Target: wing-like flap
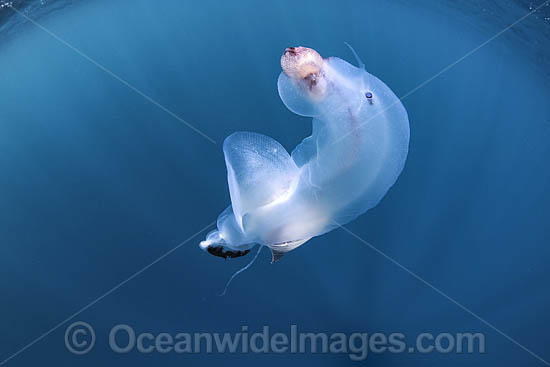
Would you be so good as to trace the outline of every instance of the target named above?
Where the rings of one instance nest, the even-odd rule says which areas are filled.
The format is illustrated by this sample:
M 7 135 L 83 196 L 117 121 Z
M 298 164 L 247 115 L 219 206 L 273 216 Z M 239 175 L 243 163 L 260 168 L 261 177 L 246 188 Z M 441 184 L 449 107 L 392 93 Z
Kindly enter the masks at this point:
M 236 132 L 225 139 L 223 148 L 227 167 L 229 188 L 234 216 L 240 228 L 244 233 L 243 218 L 246 214 L 255 209 L 278 200 L 292 194 L 296 187 L 299 179 L 299 169 L 283 146 L 270 137 L 260 134 L 248 132 Z

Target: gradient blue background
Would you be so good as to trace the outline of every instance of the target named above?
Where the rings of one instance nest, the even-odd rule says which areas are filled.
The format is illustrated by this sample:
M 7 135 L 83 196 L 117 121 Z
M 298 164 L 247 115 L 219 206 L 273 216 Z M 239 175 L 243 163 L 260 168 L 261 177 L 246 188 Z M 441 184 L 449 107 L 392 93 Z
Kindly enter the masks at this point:
M 193 1 L 100 0 L 85 2 L 30 4 L 28 15 L 217 141 L 214 145 L 6 7 L 1 10 L 0 51 L 0 362 L 212 222 L 229 201 L 221 143 L 232 131 L 249 130 L 272 136 L 290 150 L 310 133 L 311 122 L 288 111 L 278 97 L 276 86 L 280 56 L 286 46 L 301 45 L 316 48 L 322 55 L 354 60 L 343 42 L 352 43 L 370 71 L 388 84 L 399 97 L 405 94 L 528 12 L 531 2 L 493 1 L 438 2 L 372 1 Z M 199 250 L 205 231 L 5 364 L 9 366 L 53 365 L 162 365 L 311 366 L 358 365 L 385 366 L 535 366 L 544 364 L 343 230 L 337 230 L 309 242 L 272 266 L 266 250 L 253 267 L 234 281 L 226 297 L 217 297 L 230 275 L 249 261 L 251 256 L 225 262 Z M 550 360 L 549 242 L 550 39 L 549 8 L 545 7 L 405 99 L 411 126 L 410 154 L 404 172 L 380 205 L 349 225 L 349 229 L 546 360 Z M 482 332 L 486 339 L 486 354 L 371 354 L 365 362 L 352 362 L 346 355 L 248 354 L 223 355 L 131 354 L 118 355 L 109 350 L 107 336 L 112 326 L 123 322 L 140 332 L 238 332 L 243 324 L 258 332 L 264 324 L 283 333 L 296 323 L 303 332 L 404 332 L 412 343 L 418 333 Z M 66 326 L 77 319 L 93 324 L 98 338 L 94 350 L 86 356 L 74 356 L 65 349 L 63 339 Z

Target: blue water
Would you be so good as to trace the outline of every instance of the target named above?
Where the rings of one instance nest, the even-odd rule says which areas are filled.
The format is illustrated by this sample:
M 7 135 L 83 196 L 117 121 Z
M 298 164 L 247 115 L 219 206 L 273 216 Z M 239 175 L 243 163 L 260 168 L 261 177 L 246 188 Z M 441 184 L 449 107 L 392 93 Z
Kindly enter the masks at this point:
M 210 227 L 73 318 L 68 318 L 208 225 L 229 202 L 221 142 L 238 129 L 258 132 L 273 137 L 290 150 L 310 133 L 310 120 L 290 113 L 279 99 L 276 86 L 280 55 L 287 46 L 300 45 L 316 48 L 322 55 L 354 60 L 343 42 L 350 42 L 366 62 L 367 70 L 382 79 L 401 97 L 530 11 L 542 2 L 482 1 L 443 2 L 423 0 L 413 5 L 405 1 L 261 2 L 98 0 L 53 2 L 14 2 L 25 14 L 216 141 L 209 141 L 8 7 L 0 8 L 0 238 L 0 363 L 65 320 L 62 325 L 8 361 L 5 366 L 54 365 L 271 366 L 396 365 L 419 366 L 536 366 L 544 363 L 400 267 L 341 229 L 314 239 L 271 266 L 268 251 L 263 252 L 254 266 L 235 280 L 225 297 L 218 297 L 230 275 L 249 261 L 252 255 L 226 262 L 199 250 L 198 243 Z M 381 251 L 546 361 L 550 360 L 549 270 L 550 174 L 550 7 L 545 6 L 403 100 L 411 123 L 410 153 L 404 172 L 380 205 L 346 227 Z M 353 362 L 346 354 L 236 354 L 116 353 L 109 349 L 108 336 L 113 325 L 128 323 L 138 332 L 239 332 L 244 324 L 254 333 L 267 324 L 274 331 L 287 332 L 292 324 L 311 332 L 401 332 L 413 340 L 420 333 L 478 332 L 485 334 L 486 353 L 370 354 L 365 362 Z M 93 325 L 97 338 L 94 350 L 83 356 L 71 354 L 64 345 L 65 328 L 78 319 Z

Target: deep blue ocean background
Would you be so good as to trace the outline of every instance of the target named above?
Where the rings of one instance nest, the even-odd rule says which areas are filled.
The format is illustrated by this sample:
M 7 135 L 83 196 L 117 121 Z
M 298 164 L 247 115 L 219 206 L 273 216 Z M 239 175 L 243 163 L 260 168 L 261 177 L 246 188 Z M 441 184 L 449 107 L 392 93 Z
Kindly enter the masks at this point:
M 387 83 L 401 97 L 543 2 L 493 1 L 273 1 L 93 0 L 12 2 L 25 14 L 215 140 L 215 145 L 6 6 L 0 10 L 0 363 L 212 222 L 230 202 L 221 143 L 226 136 L 241 129 L 273 137 L 290 150 L 310 133 L 311 121 L 288 111 L 279 99 L 276 86 L 280 56 L 286 47 L 302 45 L 355 62 L 343 41 L 351 43 L 366 63 L 367 70 Z M 542 362 L 341 229 L 314 239 L 271 266 L 268 251 L 264 251 L 254 266 L 234 281 L 225 297 L 218 297 L 230 275 L 249 262 L 252 256 L 224 261 L 200 250 L 198 244 L 213 225 L 5 363 L 9 366 L 95 366 L 99 365 L 148 366 L 341 366 L 543 366 Z M 550 7 L 545 6 L 403 100 L 410 118 L 411 140 L 408 162 L 399 180 L 377 207 L 346 227 L 544 359 L 550 361 L 549 267 L 550 255 Z M 486 354 L 372 354 L 363 362 L 352 362 L 346 354 L 116 354 L 107 347 L 110 328 L 122 322 L 141 332 L 238 332 L 244 324 L 253 332 L 268 324 L 273 332 L 288 331 L 292 323 L 305 332 L 401 332 L 413 339 L 420 333 L 484 332 Z M 64 346 L 65 327 L 78 319 L 92 324 L 98 337 L 93 351 L 83 357 L 69 353 Z

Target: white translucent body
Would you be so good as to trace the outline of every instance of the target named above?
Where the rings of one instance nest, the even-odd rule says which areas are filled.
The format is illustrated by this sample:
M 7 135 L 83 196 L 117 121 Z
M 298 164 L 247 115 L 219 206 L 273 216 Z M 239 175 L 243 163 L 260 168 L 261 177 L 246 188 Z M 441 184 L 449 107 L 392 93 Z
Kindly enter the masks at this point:
M 325 233 L 352 220 L 377 204 L 396 180 L 403 168 L 408 153 L 409 125 L 406 111 L 396 95 L 381 81 L 364 70 L 337 58 L 324 59 L 322 75 L 327 90 L 321 97 L 312 95 L 304 84 L 281 73 L 278 82 L 279 96 L 290 110 L 300 115 L 313 117 L 312 135 L 306 138 L 290 154 L 272 138 L 260 134 L 245 132 L 234 133 L 225 140 L 223 147 L 227 166 L 229 187 L 232 204 L 218 218 L 218 229 L 210 233 L 200 247 L 218 244 L 230 249 L 243 250 L 260 243 L 278 249 L 278 245 L 305 240 Z M 372 93 L 372 98 L 366 98 L 366 93 Z M 291 246 L 281 251 L 292 250 Z

